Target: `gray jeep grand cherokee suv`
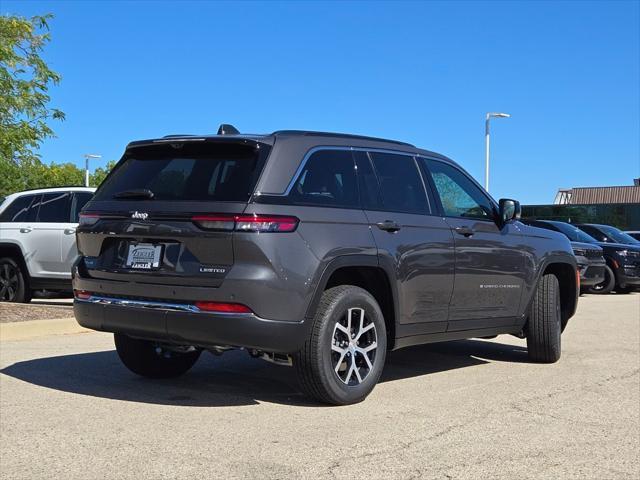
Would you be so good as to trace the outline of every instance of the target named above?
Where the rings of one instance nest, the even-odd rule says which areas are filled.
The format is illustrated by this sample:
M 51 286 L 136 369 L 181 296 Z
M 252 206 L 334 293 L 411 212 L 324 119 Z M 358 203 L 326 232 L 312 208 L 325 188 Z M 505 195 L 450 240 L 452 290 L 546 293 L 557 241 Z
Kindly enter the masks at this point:
M 83 210 L 76 238 L 81 256 L 73 269 L 76 319 L 85 327 L 114 333 L 116 349 L 123 363 L 136 374 L 158 378 L 177 376 L 189 370 L 204 349 L 217 353 L 238 347 L 275 362 L 295 366 L 303 391 L 323 402 L 345 404 L 361 401 L 371 392 L 381 375 L 387 351 L 416 344 L 511 333 L 526 339 L 531 361 L 554 362 L 560 358 L 560 334 L 576 310 L 579 287 L 575 260 L 568 240 L 562 234 L 519 223 L 520 204 L 512 200 L 494 201 L 463 169 L 446 157 L 400 142 L 352 135 L 284 130 L 266 135 L 242 135 L 224 124 L 216 136 L 174 136 L 130 143 L 120 161 Z

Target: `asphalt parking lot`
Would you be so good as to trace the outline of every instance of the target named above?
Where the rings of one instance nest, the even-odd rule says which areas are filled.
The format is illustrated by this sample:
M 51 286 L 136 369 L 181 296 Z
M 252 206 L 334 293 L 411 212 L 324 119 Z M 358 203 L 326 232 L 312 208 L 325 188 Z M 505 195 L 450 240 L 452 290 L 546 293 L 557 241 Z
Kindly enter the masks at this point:
M 298 392 L 293 370 L 250 358 L 243 352 L 232 352 L 220 357 L 205 354 L 193 370 L 178 380 L 152 381 L 135 377 L 120 365 L 109 334 L 91 332 L 1 342 L 0 347 L 0 479 L 204 478 L 434 478 L 438 479 L 517 478 L 636 479 L 640 477 L 640 294 L 581 297 L 579 311 L 563 336 L 563 358 L 555 365 L 528 364 L 524 341 L 504 335 L 493 340 L 470 340 L 405 349 L 391 354 L 381 383 L 364 403 L 347 407 L 327 407 L 310 402 Z

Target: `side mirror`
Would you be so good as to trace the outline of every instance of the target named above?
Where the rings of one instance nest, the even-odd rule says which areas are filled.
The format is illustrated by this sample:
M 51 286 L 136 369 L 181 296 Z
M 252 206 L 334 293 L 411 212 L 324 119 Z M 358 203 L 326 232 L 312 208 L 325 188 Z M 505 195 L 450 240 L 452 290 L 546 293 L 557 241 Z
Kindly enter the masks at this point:
M 499 199 L 499 218 L 502 224 L 505 224 L 512 220 L 519 220 L 521 217 L 521 207 L 519 202 L 515 200 L 511 199 Z

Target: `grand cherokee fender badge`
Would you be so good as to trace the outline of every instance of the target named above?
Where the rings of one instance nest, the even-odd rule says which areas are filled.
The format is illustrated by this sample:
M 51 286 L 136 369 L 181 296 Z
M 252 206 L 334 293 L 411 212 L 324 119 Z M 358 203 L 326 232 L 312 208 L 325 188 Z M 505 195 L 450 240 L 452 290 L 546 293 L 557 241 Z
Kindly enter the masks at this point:
M 201 265 L 199 268 L 199 272 L 201 273 L 218 274 L 225 274 L 227 270 L 225 267 L 213 266 L 209 266 Z
M 149 214 L 145 212 L 139 212 L 136 210 L 131 214 L 131 218 L 136 219 L 146 220 L 148 218 Z

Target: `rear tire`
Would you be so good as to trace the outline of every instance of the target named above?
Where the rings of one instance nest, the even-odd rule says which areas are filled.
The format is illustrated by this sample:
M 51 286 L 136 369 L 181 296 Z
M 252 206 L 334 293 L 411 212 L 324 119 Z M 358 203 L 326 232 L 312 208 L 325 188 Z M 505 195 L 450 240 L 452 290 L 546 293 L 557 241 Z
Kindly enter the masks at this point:
M 162 348 L 158 343 L 133 338 L 123 334 L 115 333 L 114 339 L 117 352 L 124 365 L 133 372 L 139 375 L 150 378 L 172 378 L 182 375 L 192 367 L 199 358 L 201 351 L 197 350 L 189 352 L 178 352 Z
M 528 356 L 531 361 L 543 363 L 553 363 L 559 360 L 561 355 L 561 312 L 559 283 L 557 277 L 552 274 L 545 274 L 539 281 L 534 296 L 527 325 L 526 336 L 527 340 Z
M 598 284 L 591 286 L 586 289 L 587 292 L 593 294 L 607 294 L 611 292 L 615 286 L 615 275 L 611 268 L 607 265 L 605 265 L 605 277 L 604 281 Z
M 31 299 L 31 291 L 28 286 L 27 277 L 26 272 L 23 271 L 19 263 L 9 257 L 0 258 L 0 301 L 19 303 L 28 303 Z
M 294 357 L 294 364 L 301 387 L 306 394 L 322 402 L 335 405 L 344 405 L 357 403 L 365 399 L 373 389 L 381 376 L 386 356 L 387 340 L 386 328 L 382 311 L 373 296 L 365 290 L 356 286 L 344 285 L 326 290 L 322 296 L 312 323 L 310 335 L 303 347 Z

